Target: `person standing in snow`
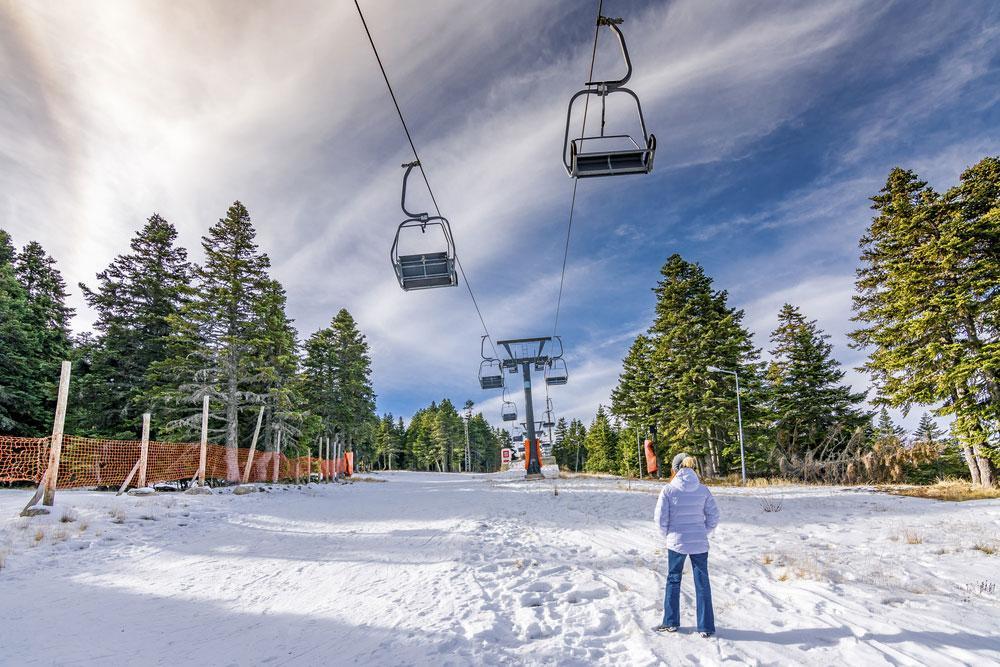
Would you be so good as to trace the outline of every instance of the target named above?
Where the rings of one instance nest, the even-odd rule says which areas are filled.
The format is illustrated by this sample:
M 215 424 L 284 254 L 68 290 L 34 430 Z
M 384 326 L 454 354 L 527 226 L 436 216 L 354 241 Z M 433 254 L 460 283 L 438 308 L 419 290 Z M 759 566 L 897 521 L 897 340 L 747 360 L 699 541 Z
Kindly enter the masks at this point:
M 668 552 L 668 573 L 665 590 L 663 621 L 653 629 L 659 632 L 676 632 L 680 624 L 679 598 L 682 575 L 685 558 L 691 558 L 696 594 L 697 629 L 702 637 L 711 637 L 715 632 L 715 627 L 708 568 L 708 538 L 718 524 L 719 512 L 711 492 L 701 483 L 695 470 L 696 460 L 686 454 L 678 454 L 672 461 L 673 477 L 661 492 L 655 509 L 654 520 L 667 542 Z

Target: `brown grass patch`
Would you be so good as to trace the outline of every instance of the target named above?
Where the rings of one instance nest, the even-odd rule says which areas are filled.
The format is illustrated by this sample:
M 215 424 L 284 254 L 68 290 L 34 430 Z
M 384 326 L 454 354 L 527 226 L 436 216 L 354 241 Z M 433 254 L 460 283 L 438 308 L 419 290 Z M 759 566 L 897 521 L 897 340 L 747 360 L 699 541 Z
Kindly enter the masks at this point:
M 1000 499 L 1000 488 L 994 488 L 974 486 L 969 482 L 962 480 L 942 480 L 932 485 L 922 486 L 890 486 L 880 487 L 881 491 L 897 495 L 926 498 L 945 501 L 954 501 L 958 502 L 971 500 Z
M 997 553 L 997 549 L 993 544 L 978 543 L 973 546 L 973 550 L 976 550 L 988 555 L 994 555 Z
M 910 531 L 906 531 L 903 536 L 907 544 L 914 545 L 923 543 L 923 537 L 919 534 L 915 532 Z

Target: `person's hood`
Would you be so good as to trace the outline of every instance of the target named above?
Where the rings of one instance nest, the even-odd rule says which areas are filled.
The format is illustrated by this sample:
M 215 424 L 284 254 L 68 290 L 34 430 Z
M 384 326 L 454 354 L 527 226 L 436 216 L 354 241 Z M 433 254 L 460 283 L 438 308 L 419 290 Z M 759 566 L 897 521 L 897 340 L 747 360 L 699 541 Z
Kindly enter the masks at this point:
M 686 492 L 696 490 L 701 484 L 695 471 L 690 468 L 680 468 L 671 484 L 680 490 Z

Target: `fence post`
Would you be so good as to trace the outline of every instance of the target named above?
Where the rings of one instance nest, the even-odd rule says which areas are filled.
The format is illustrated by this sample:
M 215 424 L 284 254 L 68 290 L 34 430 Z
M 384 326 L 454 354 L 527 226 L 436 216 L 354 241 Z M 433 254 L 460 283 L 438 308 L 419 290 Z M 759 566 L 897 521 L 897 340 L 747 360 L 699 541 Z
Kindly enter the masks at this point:
M 279 430 L 276 435 L 273 470 L 273 483 L 277 483 L 278 481 L 281 451 L 281 431 Z
M 249 481 L 251 468 L 260 431 L 265 407 L 262 405 L 259 412 L 257 421 L 249 452 L 247 458 L 242 483 L 246 485 Z
M 62 361 L 60 378 L 57 396 L 57 403 L 51 439 L 49 461 L 43 496 L 43 505 L 52 506 L 54 502 L 54 497 L 58 479 L 65 418 L 67 409 L 68 395 L 71 371 L 71 363 L 67 361 Z
M 200 453 L 199 464 L 199 485 L 204 487 L 206 483 L 207 453 L 208 424 L 209 406 L 210 397 L 207 394 L 203 398 L 203 404 L 201 428 Z
M 149 450 L 150 427 L 151 413 L 144 413 L 142 419 L 142 431 L 138 487 L 143 488 L 147 486 L 148 448 Z

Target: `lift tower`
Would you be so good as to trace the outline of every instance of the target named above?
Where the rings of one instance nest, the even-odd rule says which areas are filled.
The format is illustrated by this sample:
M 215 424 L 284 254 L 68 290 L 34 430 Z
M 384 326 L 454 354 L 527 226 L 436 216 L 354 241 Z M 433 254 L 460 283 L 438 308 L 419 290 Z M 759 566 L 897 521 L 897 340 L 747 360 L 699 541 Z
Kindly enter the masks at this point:
M 561 360 L 563 351 L 561 340 L 557 337 L 538 337 L 497 341 L 497 345 L 503 348 L 507 358 L 499 360 L 500 367 L 514 374 L 520 368 L 523 380 L 526 434 L 528 441 L 525 454 L 527 458 L 527 478 L 536 479 L 542 478 L 540 456 L 540 451 L 535 449 L 536 434 L 532 398 L 531 371 L 533 366 L 535 370 L 544 371 L 552 368 L 556 360 Z M 555 344 L 558 344 L 558 353 L 555 353 Z

